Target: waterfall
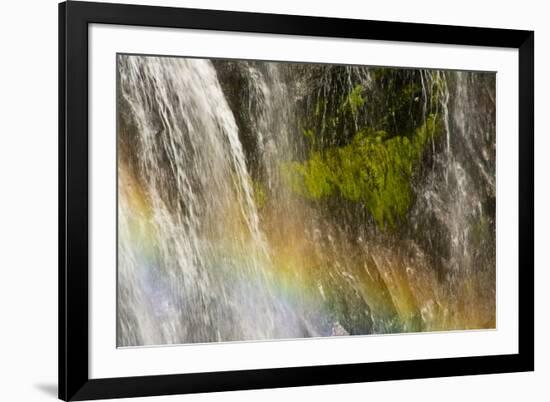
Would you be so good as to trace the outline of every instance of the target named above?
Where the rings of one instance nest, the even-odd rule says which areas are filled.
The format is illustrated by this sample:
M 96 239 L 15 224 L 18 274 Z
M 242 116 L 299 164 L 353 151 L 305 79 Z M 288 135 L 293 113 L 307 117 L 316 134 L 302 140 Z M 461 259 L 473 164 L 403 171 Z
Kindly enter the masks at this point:
M 212 64 L 206 60 L 189 60 L 178 58 L 147 58 L 128 56 L 119 59 L 119 98 L 122 117 L 118 127 L 134 127 L 121 146 L 123 153 L 130 154 L 128 162 L 119 163 L 119 251 L 118 261 L 120 292 L 119 314 L 122 319 L 119 325 L 119 345 L 173 343 L 192 341 L 238 340 L 302 335 L 279 322 L 296 319 L 271 293 L 269 273 L 270 256 L 261 230 L 252 187 L 234 117 L 225 99 Z M 146 218 L 146 228 L 135 222 L 136 210 Z M 144 192 L 150 205 L 144 206 Z
M 379 100 L 388 88 L 369 67 L 312 65 L 307 68 L 297 64 L 120 55 L 117 59 L 118 236 L 118 277 L 117 346 L 129 346 L 292 338 L 465 328 L 491 325 L 494 308 L 494 234 L 491 230 L 495 193 L 494 142 L 494 95 L 491 78 L 466 72 L 436 72 L 423 69 L 404 74 L 408 80 L 418 80 L 422 92 L 417 97 L 420 118 L 410 111 L 411 126 L 422 124 L 430 113 L 439 115 L 444 125 L 444 140 L 431 140 L 430 151 L 414 179 L 414 198 L 408 216 L 409 228 L 396 235 L 379 230 L 360 204 L 308 201 L 289 187 L 282 172 L 286 165 L 307 159 L 311 150 L 302 125 L 312 115 L 323 147 L 343 147 L 363 126 L 373 125 L 388 106 Z M 354 109 L 349 122 L 330 123 L 329 115 L 340 112 L 351 93 L 366 97 L 360 111 Z M 477 311 L 480 299 L 485 305 L 477 316 L 464 311 L 464 304 Z M 477 284 L 479 274 L 489 285 Z
M 431 79 L 444 80 L 440 104 L 444 121 L 445 141 L 445 151 L 436 155 L 433 169 L 422 186 L 417 189 L 417 202 L 412 212 L 413 221 L 427 223 L 432 227 L 431 235 L 424 231 L 424 240 L 430 243 L 429 247 L 440 251 L 435 263 L 439 276 L 445 277 L 445 281 L 451 300 L 450 304 L 455 307 L 462 303 L 473 311 L 495 311 L 495 266 L 496 238 L 494 227 L 496 187 L 495 178 L 495 121 L 494 76 L 458 71 L 443 72 L 431 73 Z M 456 289 L 462 287 L 464 292 L 480 292 L 485 294 L 480 305 L 479 298 L 464 299 Z M 471 277 L 477 277 L 483 284 L 472 282 Z

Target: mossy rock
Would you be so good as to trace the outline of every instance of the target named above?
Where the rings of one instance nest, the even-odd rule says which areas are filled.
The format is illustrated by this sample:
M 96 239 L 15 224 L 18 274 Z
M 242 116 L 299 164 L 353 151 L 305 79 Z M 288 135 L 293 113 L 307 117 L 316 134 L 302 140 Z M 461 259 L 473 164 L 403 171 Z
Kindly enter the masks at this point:
M 380 228 L 394 227 L 406 217 L 413 200 L 412 181 L 416 171 L 430 142 L 440 132 L 440 125 L 435 115 L 430 115 L 425 122 L 411 134 L 390 136 L 384 131 L 366 128 L 359 131 L 348 145 L 311 151 L 308 159 L 302 162 L 290 162 L 282 165 L 282 174 L 292 191 L 310 200 L 318 200 L 339 196 L 347 200 L 363 204 Z

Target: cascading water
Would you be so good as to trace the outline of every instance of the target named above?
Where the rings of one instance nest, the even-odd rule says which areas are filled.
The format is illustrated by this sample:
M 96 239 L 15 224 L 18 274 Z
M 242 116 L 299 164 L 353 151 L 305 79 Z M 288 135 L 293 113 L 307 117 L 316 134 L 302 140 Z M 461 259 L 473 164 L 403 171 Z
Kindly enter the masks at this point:
M 342 199 L 309 201 L 287 184 L 285 167 L 309 158 L 312 138 L 301 134 L 305 120 L 320 127 L 322 147 L 344 147 L 364 125 L 373 125 L 386 108 L 375 99 L 389 87 L 377 83 L 378 75 L 367 67 L 328 67 L 256 62 L 120 55 L 118 59 L 118 304 L 117 346 L 127 346 L 250 340 L 488 327 L 494 324 L 494 232 L 494 128 L 494 89 L 489 78 L 472 73 L 423 71 L 411 77 L 421 82 L 422 93 L 418 99 L 424 122 L 433 108 L 444 122 L 446 141 L 432 140 L 430 155 L 423 158 L 430 167 L 415 175 L 414 200 L 408 213 L 409 229 L 393 233 L 379 229 L 362 206 Z M 350 109 L 350 124 L 328 117 L 346 107 Z M 469 315 L 464 307 L 489 300 L 477 315 Z M 410 127 L 419 127 L 423 122 L 414 120 Z
M 298 326 L 280 325 L 280 321 L 297 321 L 292 312 L 274 298 L 270 288 L 269 253 L 260 227 L 251 184 L 235 122 L 217 80 L 216 73 L 210 62 L 203 60 L 145 58 L 128 56 L 119 59 L 120 96 L 123 120 L 134 126 L 132 134 L 124 138 L 121 153 L 130 154 L 128 161 L 119 164 L 119 280 L 120 288 L 119 311 L 119 345 L 195 342 L 302 336 Z M 134 214 L 138 209 L 148 224 L 141 227 Z

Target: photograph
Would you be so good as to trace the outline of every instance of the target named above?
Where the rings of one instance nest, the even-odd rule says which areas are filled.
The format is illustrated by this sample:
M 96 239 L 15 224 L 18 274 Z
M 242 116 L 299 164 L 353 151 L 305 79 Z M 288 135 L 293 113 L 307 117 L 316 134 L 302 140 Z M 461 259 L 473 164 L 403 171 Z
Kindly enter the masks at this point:
M 550 129 L 545 88 L 550 88 L 550 26 L 543 2 L 460 2 L 455 8 L 436 0 L 365 2 L 214 0 L 31 0 L 2 3 L 4 49 L 0 162 L 2 196 L 0 209 L 2 337 L 0 402 L 84 401 L 187 402 L 346 402 L 370 400 L 414 402 L 542 401 L 548 393 L 550 373 L 549 307 L 550 217 Z
M 116 346 L 127 347 L 400 334 L 441 331 L 496 330 L 496 72 L 445 69 L 184 57 L 180 56 L 118 53 L 116 57 L 117 294 Z

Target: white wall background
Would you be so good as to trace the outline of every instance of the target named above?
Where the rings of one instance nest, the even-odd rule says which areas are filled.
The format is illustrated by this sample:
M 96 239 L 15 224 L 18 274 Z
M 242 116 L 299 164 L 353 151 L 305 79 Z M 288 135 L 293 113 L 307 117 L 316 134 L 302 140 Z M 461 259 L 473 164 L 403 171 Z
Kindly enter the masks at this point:
M 0 28 L 1 57 L 0 62 L 0 379 L 0 401 L 55 401 L 57 376 L 57 1 L 52 0 L 2 1 Z M 548 235 L 550 192 L 546 186 L 550 163 L 550 125 L 547 116 L 550 105 L 545 91 L 550 90 L 550 29 L 545 1 L 525 0 L 518 2 L 466 0 L 447 2 L 439 0 L 397 0 L 375 1 L 334 0 L 322 2 L 318 0 L 280 0 L 265 2 L 250 0 L 189 0 L 137 1 L 142 3 L 191 7 L 386 20 L 484 26 L 535 30 L 536 57 L 536 245 L 536 373 L 529 373 L 297 388 L 164 397 L 157 401 L 249 401 L 312 400 L 331 401 L 358 400 L 459 401 L 504 400 L 547 401 L 550 393 L 546 384 L 550 375 L 550 352 L 546 338 L 550 330 L 550 323 L 546 309 L 550 300 L 546 286 L 550 279 Z

